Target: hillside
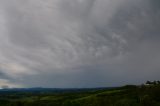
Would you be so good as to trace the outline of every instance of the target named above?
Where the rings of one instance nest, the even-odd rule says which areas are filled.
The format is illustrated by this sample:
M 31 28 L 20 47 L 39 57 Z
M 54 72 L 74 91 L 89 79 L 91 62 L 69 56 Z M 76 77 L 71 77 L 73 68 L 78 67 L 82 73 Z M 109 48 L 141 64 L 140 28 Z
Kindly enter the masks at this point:
M 146 85 L 143 85 L 139 86 L 129 85 L 121 87 L 116 88 L 90 89 L 70 89 L 63 90 L 65 89 L 57 90 L 59 89 L 53 90 L 54 89 L 46 90 L 42 89 L 37 91 L 38 90 L 21 90 L 21 92 L 16 90 L 4 90 L 0 91 L 1 95 L 0 96 L 0 106 L 160 106 L 160 84 L 150 84 Z

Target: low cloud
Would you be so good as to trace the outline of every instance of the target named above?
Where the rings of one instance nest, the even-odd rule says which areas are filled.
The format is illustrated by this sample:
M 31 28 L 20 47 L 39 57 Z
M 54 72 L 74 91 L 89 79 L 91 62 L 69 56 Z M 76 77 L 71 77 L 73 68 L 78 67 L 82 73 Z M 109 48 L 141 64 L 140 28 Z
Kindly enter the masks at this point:
M 20 88 L 25 86 L 19 85 L 14 83 L 9 81 L 9 80 L 4 79 L 0 79 L 0 89 L 5 88 Z

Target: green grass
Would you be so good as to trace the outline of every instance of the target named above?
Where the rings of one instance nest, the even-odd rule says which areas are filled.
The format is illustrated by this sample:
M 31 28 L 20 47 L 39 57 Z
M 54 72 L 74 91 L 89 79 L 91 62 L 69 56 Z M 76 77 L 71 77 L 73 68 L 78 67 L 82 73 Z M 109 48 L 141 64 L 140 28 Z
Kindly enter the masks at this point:
M 157 85 L 150 85 L 144 86 L 146 85 L 140 86 L 127 86 L 116 88 L 111 89 L 95 90 L 79 92 L 61 93 L 52 93 L 54 92 L 46 93 L 42 93 L 44 94 L 38 93 L 30 93 L 28 94 L 27 92 L 23 93 L 9 93 L 1 95 L 0 96 L 0 106 L 160 106 L 160 86 L 159 84 Z

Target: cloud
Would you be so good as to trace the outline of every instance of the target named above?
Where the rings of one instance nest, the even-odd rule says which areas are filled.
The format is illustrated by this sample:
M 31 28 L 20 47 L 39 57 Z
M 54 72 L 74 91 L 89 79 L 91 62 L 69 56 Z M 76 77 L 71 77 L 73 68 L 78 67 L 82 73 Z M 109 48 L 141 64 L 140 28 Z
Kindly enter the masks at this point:
M 100 0 L 102 1 L 94 0 L 48 0 L 45 1 L 41 0 L 0 0 L 0 69 L 3 76 L 11 82 L 16 82 L 27 86 L 62 87 L 84 87 L 107 86 L 115 86 L 130 83 L 138 83 L 150 79 L 158 78 L 159 71 L 159 67 L 158 63 L 160 62 L 159 55 L 159 29 L 160 24 L 159 20 L 160 14 L 159 10 L 158 1 L 144 0 L 137 0 L 133 1 L 129 0 Z
M 4 79 L 0 79 L 0 89 L 5 88 L 18 88 L 22 87 L 22 85 L 14 84 L 14 83 L 9 81 L 9 80 Z

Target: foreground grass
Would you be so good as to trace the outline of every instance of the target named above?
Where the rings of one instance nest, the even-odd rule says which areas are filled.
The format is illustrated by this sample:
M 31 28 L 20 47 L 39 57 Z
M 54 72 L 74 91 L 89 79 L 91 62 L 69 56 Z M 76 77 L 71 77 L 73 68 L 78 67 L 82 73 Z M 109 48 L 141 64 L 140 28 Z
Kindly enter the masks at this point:
M 116 88 L 99 90 L 95 90 L 79 92 L 55 93 L 51 92 L 45 93 L 29 93 L 25 92 L 21 93 L 7 93 L 2 95 L 1 93 L 0 98 L 0 106 L 160 106 L 160 86 L 159 84 L 157 85 L 152 85 L 132 86 L 127 86 Z

